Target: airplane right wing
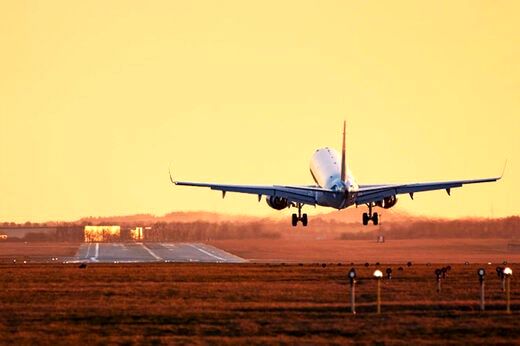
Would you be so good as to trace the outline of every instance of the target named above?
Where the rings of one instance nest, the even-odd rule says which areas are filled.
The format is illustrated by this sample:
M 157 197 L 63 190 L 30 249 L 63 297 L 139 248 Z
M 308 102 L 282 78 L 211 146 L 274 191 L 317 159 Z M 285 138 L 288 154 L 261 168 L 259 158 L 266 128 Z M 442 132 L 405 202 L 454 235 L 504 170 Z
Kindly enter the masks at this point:
M 388 197 L 400 194 L 409 194 L 413 198 L 413 193 L 420 192 L 438 190 L 446 190 L 450 194 L 452 188 L 457 188 L 467 184 L 491 182 L 497 181 L 501 179 L 502 176 L 498 177 L 469 180 L 461 180 L 437 182 L 423 183 L 396 184 L 364 185 L 360 185 L 356 200 L 357 205 L 376 202 Z

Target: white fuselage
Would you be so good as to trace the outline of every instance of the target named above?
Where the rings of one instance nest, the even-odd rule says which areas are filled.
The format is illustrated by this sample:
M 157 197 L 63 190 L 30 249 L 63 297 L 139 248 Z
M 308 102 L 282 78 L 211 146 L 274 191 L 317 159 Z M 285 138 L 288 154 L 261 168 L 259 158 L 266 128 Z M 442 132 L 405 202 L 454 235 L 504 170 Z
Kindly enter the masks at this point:
M 333 207 L 339 209 L 345 208 L 355 203 L 358 187 L 352 174 L 348 168 L 346 171 L 346 179 L 342 182 L 341 175 L 341 158 L 335 150 L 327 147 L 315 150 L 311 158 L 310 165 L 310 171 L 317 185 L 323 188 L 338 191 L 338 194 L 331 198 L 322 193 L 318 192 L 316 198 L 319 205 L 324 206 Z

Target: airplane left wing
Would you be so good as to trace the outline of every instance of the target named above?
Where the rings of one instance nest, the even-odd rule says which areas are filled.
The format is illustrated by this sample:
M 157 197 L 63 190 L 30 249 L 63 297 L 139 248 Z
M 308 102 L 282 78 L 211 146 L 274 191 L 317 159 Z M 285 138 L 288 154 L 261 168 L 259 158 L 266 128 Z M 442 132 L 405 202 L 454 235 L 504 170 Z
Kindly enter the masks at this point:
M 409 194 L 413 198 L 413 193 L 420 192 L 438 190 L 446 190 L 449 195 L 452 188 L 457 188 L 467 184 L 483 183 L 488 182 L 492 182 L 500 180 L 502 176 L 490 178 L 469 180 L 460 180 L 439 182 L 400 184 L 360 185 L 356 200 L 356 204 L 364 204 L 376 202 L 388 197 L 400 194 Z
M 194 182 L 174 181 L 170 174 L 170 179 L 173 184 L 180 186 L 207 187 L 213 190 L 222 191 L 224 197 L 226 192 L 232 192 L 258 195 L 259 200 L 263 196 L 273 196 L 285 198 L 290 202 L 311 205 L 316 205 L 316 191 L 334 194 L 332 190 L 323 189 L 318 187 L 308 186 L 292 186 L 270 185 L 263 186 L 259 185 L 236 185 L 218 184 Z

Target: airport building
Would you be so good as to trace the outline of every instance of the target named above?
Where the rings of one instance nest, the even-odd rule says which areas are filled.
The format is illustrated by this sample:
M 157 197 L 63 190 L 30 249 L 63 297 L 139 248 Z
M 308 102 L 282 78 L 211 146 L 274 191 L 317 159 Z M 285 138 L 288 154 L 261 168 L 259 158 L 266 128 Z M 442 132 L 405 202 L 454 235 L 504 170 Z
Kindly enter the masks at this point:
M 127 228 L 123 229 L 119 225 L 115 225 L 109 226 L 100 225 L 98 226 L 84 226 L 84 242 L 88 243 L 95 242 L 108 242 L 131 241 L 143 241 L 145 238 L 145 233 L 152 228 L 150 227 L 136 227 L 132 229 Z
M 121 240 L 121 226 L 84 226 L 84 242 L 88 243 L 95 242 L 113 242 Z

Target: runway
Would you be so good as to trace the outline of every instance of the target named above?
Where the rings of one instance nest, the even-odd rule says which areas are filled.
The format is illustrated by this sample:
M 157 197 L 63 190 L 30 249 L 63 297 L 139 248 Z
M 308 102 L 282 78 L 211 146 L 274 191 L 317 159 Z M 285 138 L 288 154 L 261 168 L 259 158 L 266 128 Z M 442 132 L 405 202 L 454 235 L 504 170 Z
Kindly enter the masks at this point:
M 247 261 L 225 251 L 209 245 L 200 243 L 89 243 L 81 245 L 76 254 L 69 262 L 115 263 L 163 262 L 197 262 L 230 263 L 242 263 Z

